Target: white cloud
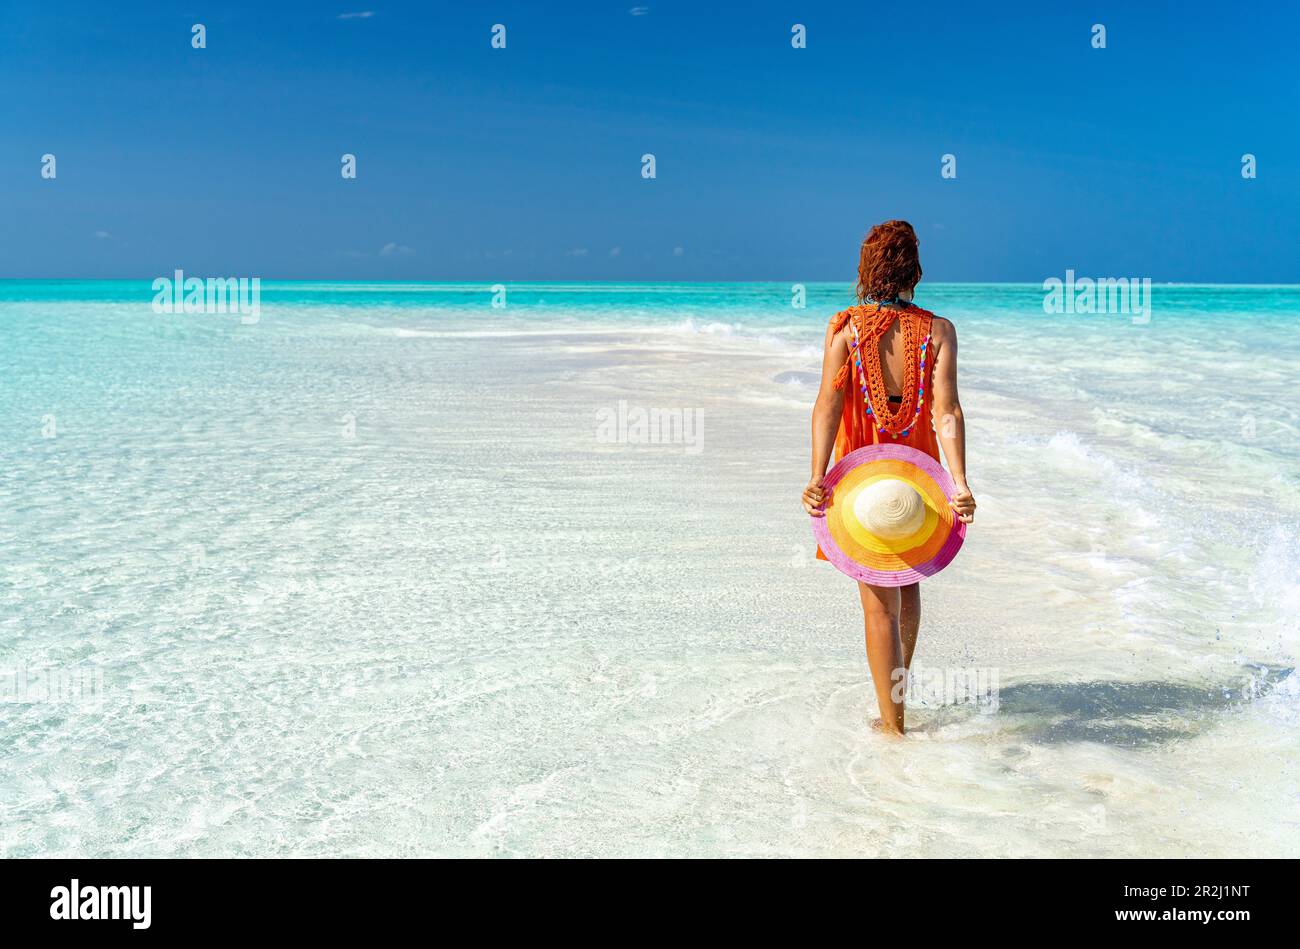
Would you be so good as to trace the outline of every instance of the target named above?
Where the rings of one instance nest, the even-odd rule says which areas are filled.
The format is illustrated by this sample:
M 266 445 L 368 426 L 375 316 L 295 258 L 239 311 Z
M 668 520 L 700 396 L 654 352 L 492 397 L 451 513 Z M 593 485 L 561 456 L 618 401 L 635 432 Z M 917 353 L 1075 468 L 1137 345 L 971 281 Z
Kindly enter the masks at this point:
M 350 12 L 337 15 L 337 19 L 343 20 L 358 19 L 367 19 L 375 16 L 375 11 L 361 11 L 359 12 Z
M 111 233 L 104 230 L 98 230 L 94 232 L 93 236 L 98 239 L 108 239 L 112 237 Z
M 586 257 L 588 253 L 588 248 L 576 248 L 566 252 L 566 256 L 577 257 Z
M 408 255 L 414 252 L 411 247 L 391 242 L 384 245 L 378 253 L 382 256 Z
M 612 258 L 620 256 L 623 248 L 616 246 L 611 248 L 608 256 Z
M 633 16 L 642 16 L 646 15 L 650 12 L 650 8 L 645 6 L 636 6 L 627 11 Z
M 683 256 L 685 252 L 683 247 L 679 246 L 675 246 L 673 250 L 673 255 L 678 257 Z

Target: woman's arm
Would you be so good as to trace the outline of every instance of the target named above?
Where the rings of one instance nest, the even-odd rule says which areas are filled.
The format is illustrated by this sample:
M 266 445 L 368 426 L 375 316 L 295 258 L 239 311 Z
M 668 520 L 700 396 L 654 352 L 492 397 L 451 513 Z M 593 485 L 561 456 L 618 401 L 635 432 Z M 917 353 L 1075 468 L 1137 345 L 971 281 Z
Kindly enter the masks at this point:
M 957 335 L 952 323 L 945 319 L 935 318 L 932 329 L 935 357 L 932 380 L 933 390 L 933 424 L 938 434 L 944 457 L 955 483 L 957 491 L 951 505 L 961 521 L 971 524 L 976 506 L 966 478 L 966 451 L 964 417 L 959 399 L 957 385 Z
M 833 380 L 848 358 L 848 348 L 841 336 L 828 327 L 826 337 L 820 387 L 812 413 L 811 438 L 811 478 L 802 495 L 804 509 L 812 516 L 824 516 L 819 509 L 826 498 L 823 486 L 823 477 L 828 467 L 843 410 L 844 389 L 834 389 Z

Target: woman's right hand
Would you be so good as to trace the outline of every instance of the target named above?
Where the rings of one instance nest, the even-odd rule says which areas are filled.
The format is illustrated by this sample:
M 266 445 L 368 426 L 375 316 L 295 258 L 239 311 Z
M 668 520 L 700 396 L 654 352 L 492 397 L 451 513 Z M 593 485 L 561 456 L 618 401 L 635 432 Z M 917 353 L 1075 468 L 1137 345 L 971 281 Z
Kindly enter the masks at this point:
M 962 523 L 969 524 L 973 522 L 974 515 L 976 508 L 976 503 L 972 493 L 966 483 L 956 484 L 956 490 L 950 505 Z
M 825 488 L 822 477 L 814 477 L 809 482 L 802 494 L 802 501 L 805 511 L 810 515 L 816 517 L 824 517 L 824 511 L 820 509 L 829 497 L 829 491 Z

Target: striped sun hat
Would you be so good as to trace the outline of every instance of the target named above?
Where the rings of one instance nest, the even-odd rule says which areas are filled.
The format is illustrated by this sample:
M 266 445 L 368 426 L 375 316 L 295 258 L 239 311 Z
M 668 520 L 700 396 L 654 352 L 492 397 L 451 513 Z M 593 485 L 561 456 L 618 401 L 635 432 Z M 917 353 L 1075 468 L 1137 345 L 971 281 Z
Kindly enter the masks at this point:
M 823 506 L 825 517 L 811 517 L 814 535 L 824 555 L 837 569 L 855 579 L 875 586 L 896 587 L 911 584 L 939 572 L 952 561 L 964 541 L 966 528 L 948 504 L 955 492 L 954 482 L 938 461 L 921 451 L 902 445 L 874 445 L 857 449 L 839 460 L 823 479 L 831 498 Z

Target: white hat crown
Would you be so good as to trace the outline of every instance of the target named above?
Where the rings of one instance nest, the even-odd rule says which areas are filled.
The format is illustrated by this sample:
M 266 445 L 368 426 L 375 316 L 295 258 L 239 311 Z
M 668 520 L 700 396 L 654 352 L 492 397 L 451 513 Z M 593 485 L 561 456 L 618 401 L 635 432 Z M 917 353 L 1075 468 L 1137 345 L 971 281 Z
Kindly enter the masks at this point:
M 925 524 L 926 506 L 919 492 L 906 482 L 896 479 L 882 479 L 864 488 L 858 495 L 853 506 L 855 516 L 859 523 L 874 535 L 886 540 L 897 540 L 914 534 Z

